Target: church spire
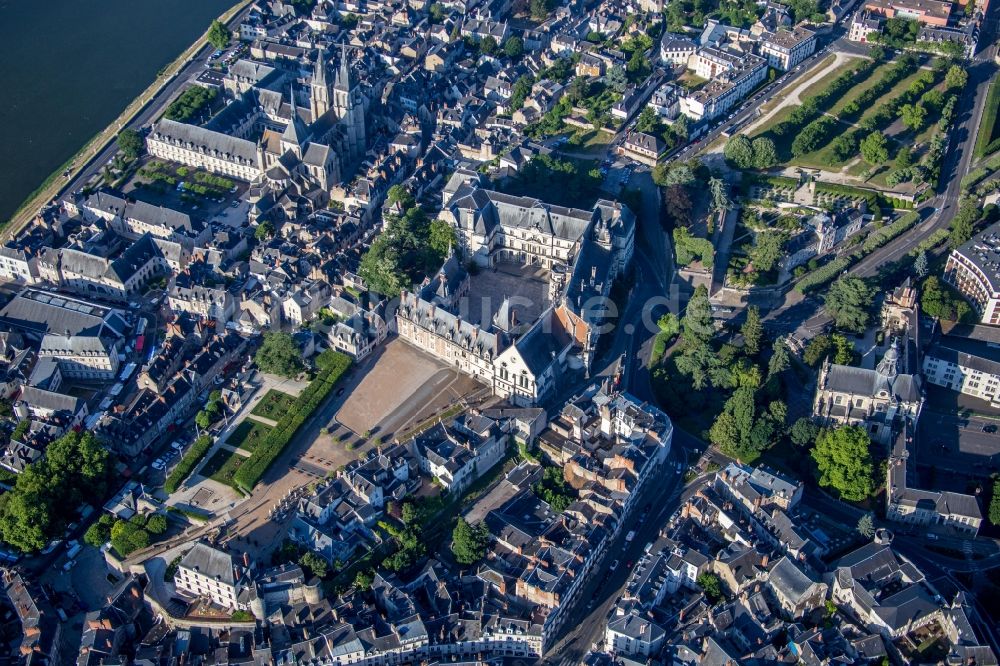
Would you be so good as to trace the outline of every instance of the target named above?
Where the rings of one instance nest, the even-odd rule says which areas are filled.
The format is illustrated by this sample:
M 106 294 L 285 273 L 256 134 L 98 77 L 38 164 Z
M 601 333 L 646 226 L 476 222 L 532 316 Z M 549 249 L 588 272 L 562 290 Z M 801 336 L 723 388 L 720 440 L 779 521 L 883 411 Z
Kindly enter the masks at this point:
M 348 63 L 346 45 L 341 44 L 341 54 L 340 63 L 335 83 L 336 89 L 343 91 L 350 91 L 351 87 L 350 72 L 350 67 Z
M 319 47 L 317 58 L 313 74 L 313 85 L 324 87 L 326 86 L 326 74 L 325 49 L 324 47 Z
M 294 82 L 291 87 L 290 94 L 291 101 L 290 108 L 290 119 L 282 135 L 282 141 L 300 148 L 303 144 L 307 137 L 308 133 L 307 129 L 298 112 L 296 103 Z

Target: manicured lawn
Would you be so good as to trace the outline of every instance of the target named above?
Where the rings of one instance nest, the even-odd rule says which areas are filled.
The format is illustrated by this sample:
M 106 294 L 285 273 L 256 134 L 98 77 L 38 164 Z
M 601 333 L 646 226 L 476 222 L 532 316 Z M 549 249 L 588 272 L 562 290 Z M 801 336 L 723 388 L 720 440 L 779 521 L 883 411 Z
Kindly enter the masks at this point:
M 247 458 L 239 454 L 220 447 L 201 469 L 201 475 L 221 483 L 236 487 L 233 480 L 236 472 Z
M 858 98 L 862 94 L 870 88 L 876 85 L 883 77 L 886 72 L 894 66 L 895 62 L 884 62 L 875 68 L 866 80 L 853 87 L 840 99 L 831 108 L 831 112 L 835 115 L 841 111 L 841 109 Z
M 768 133 L 770 129 L 784 121 L 794 112 L 798 105 L 790 105 L 779 110 L 761 126 L 753 131 L 749 136 L 752 138 Z
M 275 421 L 279 420 L 283 414 L 287 413 L 291 409 L 295 402 L 295 398 L 288 394 L 272 388 L 260 401 L 251 412 L 251 414 Z
M 762 104 L 760 109 L 762 114 L 767 113 L 785 100 L 796 86 L 792 86 L 772 97 Z M 831 53 L 812 69 L 818 71 L 830 64 L 836 56 Z M 804 77 L 808 78 L 808 72 Z M 840 72 L 838 68 L 835 72 Z
M 837 67 L 828 72 L 818 80 L 813 82 L 805 89 L 799 93 L 799 99 L 804 100 L 823 91 L 839 76 L 848 69 L 849 69 L 860 59 L 856 58 L 852 58 L 843 62 Z M 829 58 L 820 65 L 814 70 L 819 72 L 823 67 L 828 66 Z
M 708 80 L 688 71 L 683 74 L 677 81 L 678 84 L 691 91 L 699 89 L 706 84 Z
M 869 116 L 873 114 L 878 107 L 887 102 L 900 96 L 914 81 L 923 72 L 919 67 L 915 72 L 900 81 L 890 90 L 879 98 L 865 111 L 860 120 L 862 121 Z
M 239 424 L 227 440 L 228 444 L 236 448 L 240 448 L 251 453 L 256 447 L 267 435 L 270 431 L 271 427 L 249 418 L 247 418 Z

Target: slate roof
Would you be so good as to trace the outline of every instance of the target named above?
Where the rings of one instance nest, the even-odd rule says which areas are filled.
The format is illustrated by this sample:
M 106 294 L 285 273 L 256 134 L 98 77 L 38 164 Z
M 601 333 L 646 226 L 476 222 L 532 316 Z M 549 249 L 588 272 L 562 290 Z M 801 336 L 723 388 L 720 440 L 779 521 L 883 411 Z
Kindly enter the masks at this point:
M 231 586 L 236 582 L 231 555 L 225 552 L 214 548 L 202 542 L 196 542 L 194 546 L 185 554 L 178 567 L 195 571 L 204 576 L 214 579 Z

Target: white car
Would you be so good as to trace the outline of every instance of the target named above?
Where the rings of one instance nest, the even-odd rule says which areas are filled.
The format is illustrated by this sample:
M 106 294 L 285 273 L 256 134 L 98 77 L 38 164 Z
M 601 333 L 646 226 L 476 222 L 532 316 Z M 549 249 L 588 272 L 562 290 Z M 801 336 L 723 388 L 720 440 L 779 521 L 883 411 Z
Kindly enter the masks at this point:
M 157 470 L 161 470 L 165 467 L 164 463 L 161 459 L 157 459 L 151 464 L 152 468 Z
M 610 571 L 615 571 L 619 564 L 619 562 L 616 558 L 611 564 L 609 568 Z

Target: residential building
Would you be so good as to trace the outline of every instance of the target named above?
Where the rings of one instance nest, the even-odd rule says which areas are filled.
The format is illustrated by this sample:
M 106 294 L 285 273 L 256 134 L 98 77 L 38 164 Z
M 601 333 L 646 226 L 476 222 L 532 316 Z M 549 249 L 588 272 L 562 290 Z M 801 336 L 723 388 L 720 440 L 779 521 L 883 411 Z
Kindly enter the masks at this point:
M 762 36 L 760 43 L 760 52 L 767 60 L 769 65 L 780 71 L 787 71 L 795 67 L 813 53 L 816 47 L 816 36 L 813 30 L 800 26 L 789 29 L 779 29 L 775 32 Z
M 944 280 L 954 287 L 973 305 L 980 317 L 980 321 L 985 324 L 1000 325 L 1000 223 L 996 223 L 976 234 L 968 241 L 950 252 L 946 263 L 943 276 Z
M 205 598 L 216 604 L 232 611 L 249 609 L 248 581 L 248 570 L 236 564 L 228 553 L 198 540 L 184 555 L 178 564 L 173 583 L 179 593 L 195 598 Z

